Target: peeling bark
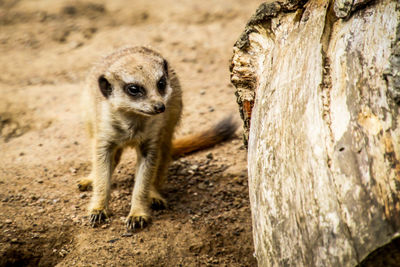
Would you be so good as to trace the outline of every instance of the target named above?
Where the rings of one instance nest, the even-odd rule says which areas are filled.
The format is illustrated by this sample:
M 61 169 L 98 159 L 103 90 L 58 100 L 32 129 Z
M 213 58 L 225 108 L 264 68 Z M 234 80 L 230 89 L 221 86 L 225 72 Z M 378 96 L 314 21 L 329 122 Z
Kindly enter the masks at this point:
M 335 1 L 334 2 L 334 10 L 336 17 L 344 19 L 348 18 L 353 13 L 358 9 L 363 7 L 367 4 L 373 0 L 337 0 Z
M 392 0 L 371 1 L 367 0 L 340 0 L 332 1 L 311 0 L 307 1 L 279 1 L 261 5 L 246 25 L 245 30 L 235 45 L 231 68 L 231 79 L 237 90 L 236 94 L 245 128 L 245 143 L 248 139 L 249 185 L 253 219 L 254 240 L 257 258 L 260 266 L 346 266 L 379 264 L 377 258 L 386 259 L 383 252 L 391 253 L 397 248 L 397 257 L 391 262 L 400 263 L 400 249 L 389 243 L 399 242 L 397 238 L 400 225 L 400 128 L 398 119 L 400 96 L 400 2 Z

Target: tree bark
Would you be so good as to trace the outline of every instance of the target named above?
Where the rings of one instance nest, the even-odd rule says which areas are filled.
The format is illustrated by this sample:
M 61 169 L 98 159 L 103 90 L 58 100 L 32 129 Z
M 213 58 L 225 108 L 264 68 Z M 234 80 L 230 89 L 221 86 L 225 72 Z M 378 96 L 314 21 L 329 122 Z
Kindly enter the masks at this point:
M 395 0 L 325 0 L 287 0 L 262 4 L 247 24 L 243 33 L 235 44 L 231 68 L 231 80 L 237 89 L 236 94 L 245 129 L 245 141 L 248 146 L 249 187 L 252 212 L 255 253 L 260 266 L 353 266 L 358 264 L 376 266 L 380 260 L 386 266 L 391 263 L 400 264 L 400 249 L 395 244 L 399 244 L 400 210 L 399 194 L 400 190 L 400 123 L 399 117 L 400 91 L 400 2 Z M 386 253 L 392 253 L 391 259 Z

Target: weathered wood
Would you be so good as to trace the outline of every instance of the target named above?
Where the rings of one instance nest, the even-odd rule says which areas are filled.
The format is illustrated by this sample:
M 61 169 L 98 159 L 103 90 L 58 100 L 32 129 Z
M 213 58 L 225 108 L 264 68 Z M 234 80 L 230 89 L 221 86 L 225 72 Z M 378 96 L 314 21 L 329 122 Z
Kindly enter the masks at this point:
M 318 0 L 300 1 L 288 0 L 262 4 L 251 19 L 234 47 L 231 69 L 231 80 L 237 89 L 236 93 L 245 128 L 245 142 L 248 136 L 248 157 L 250 197 L 253 217 L 253 227 L 256 255 L 260 266 L 353 266 L 360 263 L 373 262 L 373 257 L 363 262 L 370 253 L 396 239 L 400 226 L 400 123 L 398 114 L 400 101 L 400 2 L 393 0 L 370 1 L 366 0 L 348 0 L 325 1 Z

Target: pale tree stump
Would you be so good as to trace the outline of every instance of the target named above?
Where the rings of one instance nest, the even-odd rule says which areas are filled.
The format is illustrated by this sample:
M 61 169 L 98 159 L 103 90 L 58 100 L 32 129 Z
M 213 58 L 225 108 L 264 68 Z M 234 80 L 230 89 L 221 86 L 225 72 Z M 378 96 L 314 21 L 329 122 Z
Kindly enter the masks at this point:
M 255 252 L 259 266 L 381 266 L 400 265 L 400 243 L 399 239 L 400 219 L 400 108 L 400 3 L 396 0 L 325 0 L 286 0 L 262 4 L 247 24 L 243 33 L 235 45 L 231 68 L 231 79 L 237 90 L 237 97 L 245 128 L 245 140 L 248 144 L 249 187 L 253 221 Z

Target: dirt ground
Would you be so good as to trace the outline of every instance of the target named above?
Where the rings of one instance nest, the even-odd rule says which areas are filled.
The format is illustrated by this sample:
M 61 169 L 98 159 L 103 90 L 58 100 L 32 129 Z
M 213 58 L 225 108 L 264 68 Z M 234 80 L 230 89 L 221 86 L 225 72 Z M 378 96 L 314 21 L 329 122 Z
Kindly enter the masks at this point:
M 129 209 L 130 197 L 134 182 L 135 154 L 131 151 L 125 154 L 113 177 L 110 222 L 98 228 L 88 226 L 87 205 L 92 192 L 81 193 L 77 189 L 77 180 L 90 172 L 88 142 L 80 118 L 80 98 L 82 83 L 93 62 L 114 49 L 126 45 L 150 45 L 162 53 L 178 73 L 184 92 L 184 115 L 176 136 L 187 134 L 209 126 L 222 117 L 232 113 L 239 122 L 233 87 L 229 81 L 229 65 L 233 44 L 240 34 L 246 22 L 258 5 L 260 1 L 238 0 L 227 1 L 219 0 L 198 1 L 182 0 L 90 1 L 0 0 L 0 156 L 0 266 L 208 266 L 255 266 L 247 185 L 246 154 L 241 141 L 241 130 L 237 131 L 235 138 L 213 148 L 179 159 L 172 164 L 164 194 L 169 203 L 168 210 L 153 212 L 153 220 L 149 227 L 132 235 L 126 235 L 124 221 Z

